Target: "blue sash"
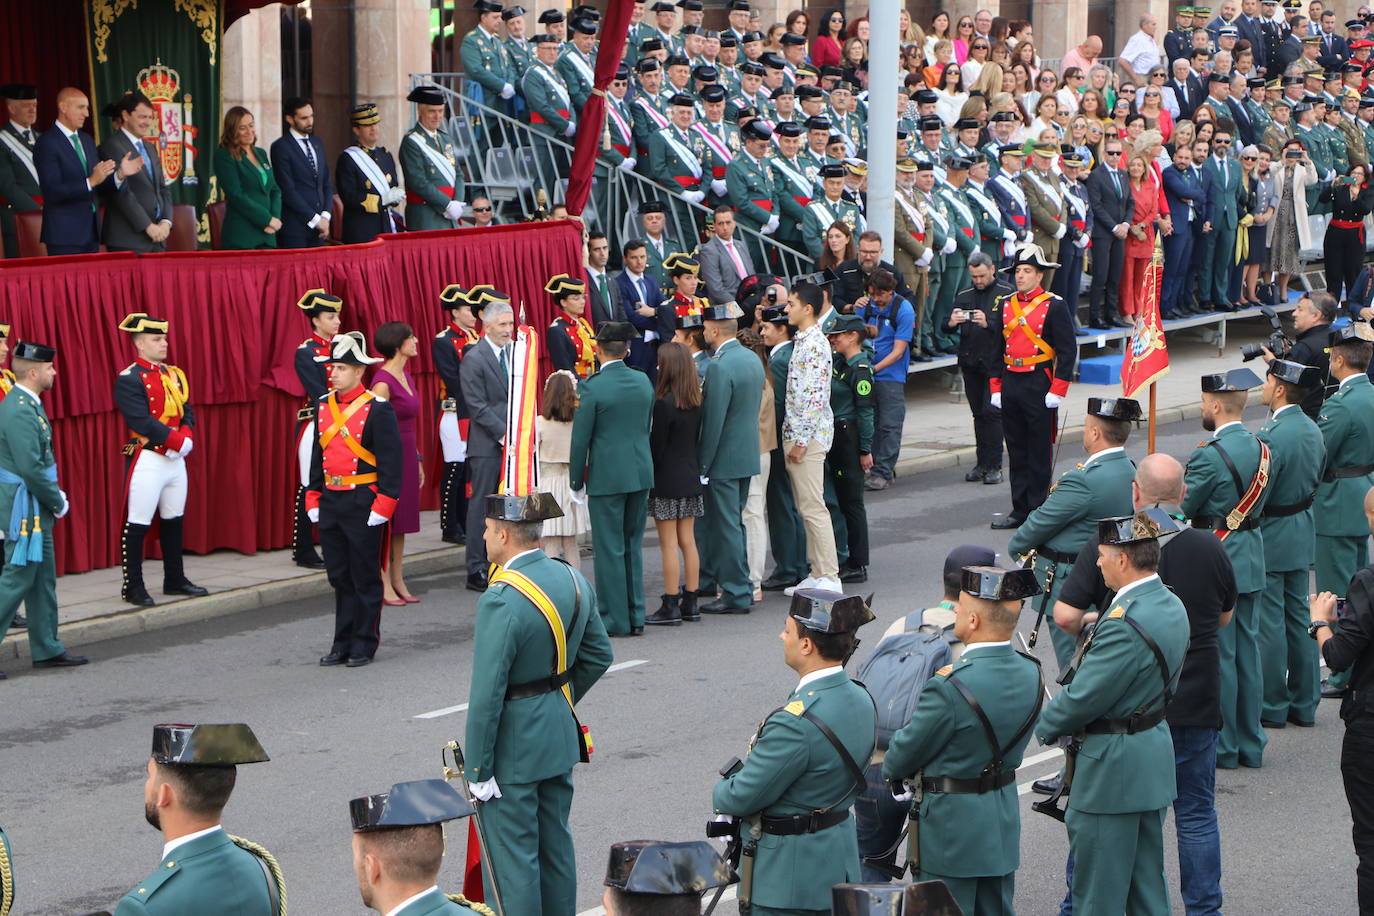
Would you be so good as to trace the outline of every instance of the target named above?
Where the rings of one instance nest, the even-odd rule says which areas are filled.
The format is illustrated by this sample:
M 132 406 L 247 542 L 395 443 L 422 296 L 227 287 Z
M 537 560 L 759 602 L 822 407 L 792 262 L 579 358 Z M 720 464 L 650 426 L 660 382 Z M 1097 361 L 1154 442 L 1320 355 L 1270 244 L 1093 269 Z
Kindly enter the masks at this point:
M 10 471 L 0 468 L 0 484 L 13 484 L 17 486 L 11 516 L 5 534 L 15 546 L 8 565 L 20 566 L 41 562 L 43 558 L 43 541 L 40 517 L 40 508 L 36 499 L 30 493 L 23 479 Z M 57 470 L 55 463 L 44 470 L 44 476 L 56 484 Z

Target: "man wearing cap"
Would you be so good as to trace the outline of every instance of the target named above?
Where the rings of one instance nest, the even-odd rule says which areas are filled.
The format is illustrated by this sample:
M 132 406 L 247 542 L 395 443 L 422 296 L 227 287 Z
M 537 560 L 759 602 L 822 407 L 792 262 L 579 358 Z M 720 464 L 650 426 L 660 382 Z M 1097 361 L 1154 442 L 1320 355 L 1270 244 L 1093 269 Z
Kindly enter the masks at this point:
M 460 56 L 464 73 L 472 75 L 465 82 L 471 97 L 479 103 L 495 109 L 509 110 L 505 104 L 515 96 L 517 78 L 507 49 L 497 33 L 503 7 L 497 0 L 477 0 L 472 7 L 479 13 L 477 26 L 465 35 L 460 46 Z
M 695 114 L 693 98 L 685 94 L 675 94 L 668 100 L 670 124 L 659 130 L 651 137 L 649 145 L 649 176 L 668 189 L 671 194 L 688 204 L 701 203 L 710 187 L 710 180 L 706 178 L 704 161 L 710 161 L 706 141 L 700 133 L 691 129 Z M 691 226 L 696 222 L 693 211 L 687 207 L 676 208 L 679 225 Z
M 317 436 L 317 407 L 320 400 L 330 390 L 326 369 L 317 359 L 330 353 L 330 342 L 339 331 L 342 299 L 318 288 L 306 291 L 296 303 L 311 323 L 311 334 L 296 349 L 293 361 L 294 370 L 304 392 L 304 403 L 296 413 L 296 456 L 299 472 L 299 484 L 296 491 L 293 533 L 293 562 L 304 568 L 320 570 L 326 567 L 314 548 L 314 531 L 305 507 L 305 493 L 310 479 L 310 462 L 314 441 Z
M 680 253 L 674 253 L 664 260 L 674 292 L 666 303 L 673 311 L 675 319 L 693 315 L 700 315 L 704 307 L 708 304 L 706 299 L 696 296 L 699 285 L 701 264 L 696 258 Z
M 1010 648 L 1023 600 L 1041 592 L 1031 570 L 978 566 L 962 568 L 953 633 L 965 646 L 957 662 L 940 668 L 923 688 L 912 719 L 892 737 L 883 762 L 883 779 L 890 781 L 919 780 L 920 802 L 915 803 L 909 830 L 915 834 L 917 881 L 943 880 L 965 913 L 1012 912 L 1015 872 L 1019 864 L 1020 819 L 1015 775 L 1044 700 L 1043 678 L 1037 660 Z
M 1081 283 L 1085 258 L 1084 251 L 1092 242 L 1092 210 L 1088 192 L 1082 179 L 1087 172 L 1090 159 L 1080 157 L 1079 148 L 1066 144 L 1061 147 L 1061 185 L 1067 207 L 1068 228 L 1060 247 L 1061 268 L 1056 272 L 1052 290 L 1070 305 L 1071 314 L 1077 326 L 1076 306 L 1080 300 Z
M 510 65 L 509 74 L 512 87 L 519 85 L 533 57 L 533 50 L 526 36 L 525 9 L 517 4 L 502 10 L 500 17 L 505 33 L 501 40 L 506 50 Z M 515 107 L 523 113 L 523 99 L 515 98 Z
M 607 916 L 700 916 L 703 893 L 738 881 L 738 877 L 730 866 L 707 840 L 683 842 L 635 841 L 612 844 L 604 885 L 603 903 Z
M 542 33 L 532 38 L 535 49 L 535 58 L 528 67 L 521 81 L 522 93 L 526 101 L 530 126 L 537 132 L 570 143 L 576 132 L 578 116 L 570 91 L 562 75 L 555 68 L 560 52 L 559 40 L 551 34 Z M 537 152 L 541 169 L 541 183 L 547 183 L 565 172 L 568 164 L 568 153 L 562 146 L 541 143 Z
M 55 384 L 55 349 L 41 344 L 17 340 L 13 350 L 13 385 L 0 403 L 0 520 L 4 533 L 4 564 L 0 574 L 0 636 L 15 625 L 21 603 L 26 609 L 30 655 L 36 668 L 85 665 L 87 659 L 67 653 L 59 638 L 53 529 L 56 520 L 68 514 L 69 501 L 57 482 L 58 474 L 52 444 L 51 424 L 39 398 Z
M 400 150 L 401 167 L 404 173 L 407 206 L 405 212 L 407 228 L 414 230 L 449 229 L 456 228 L 463 213 L 465 194 L 461 170 L 457 158 L 457 147 L 442 126 L 445 112 L 445 100 L 441 90 L 434 86 L 418 86 L 409 93 L 406 100 L 416 104 L 417 122 L 403 137 Z
M 164 837 L 163 853 L 158 867 L 119 901 L 115 916 L 196 913 L 244 916 L 276 916 L 284 904 L 285 888 L 281 870 L 271 853 L 257 844 L 228 834 L 221 825 L 222 813 L 236 784 L 237 766 L 270 760 L 248 725 L 239 724 L 155 725 L 144 790 L 145 818 Z
M 922 297 L 926 295 L 926 267 L 921 263 L 928 247 L 925 241 L 925 218 L 921 216 L 914 192 L 918 163 L 910 157 L 900 157 L 896 164 L 896 187 L 894 195 L 894 267 L 905 285 Z M 920 361 L 929 361 L 930 357 L 915 347 L 922 342 L 918 339 L 911 342 L 914 350 L 911 357 Z M 919 303 L 924 307 L 924 297 Z
M 961 290 L 968 271 L 968 258 L 978 247 L 978 223 L 974 212 L 962 192 L 974 159 L 957 153 L 947 160 L 946 182 L 935 192 L 942 202 L 948 222 L 948 239 L 953 240 L 954 246 L 944 254 L 938 298 L 934 303 L 929 322 L 936 351 L 944 354 L 958 353 L 959 339 L 948 327 L 956 294 Z
M 575 854 L 568 818 L 573 796 L 572 770 L 576 763 L 587 760 L 591 742 L 573 708 L 612 663 L 612 648 L 598 610 L 600 599 L 580 572 L 545 555 L 538 545 L 543 521 L 563 514 L 549 493 L 523 495 L 495 495 L 476 498 L 484 517 L 486 554 L 498 568 L 477 606 L 468 716 L 465 737 L 466 775 L 472 795 L 478 800 L 489 866 L 482 874 L 488 900 L 498 889 L 505 913 L 551 916 L 573 912 L 576 893 Z
M 338 159 L 335 168 L 335 185 L 343 204 L 342 241 L 349 244 L 370 241 L 378 235 L 396 231 L 401 227 L 393 211 L 405 201 L 405 193 L 397 185 L 397 171 L 394 159 L 386 149 L 378 145 L 380 114 L 376 103 L 364 103 L 353 107 L 350 117 L 355 144 L 345 149 Z
M 37 116 L 37 88 L 31 85 L 21 84 L 8 84 L 0 88 L 0 95 L 5 99 L 7 120 L 0 130 L 0 237 L 5 257 L 18 257 L 15 214 L 41 209 L 43 202 L 34 156 L 34 148 L 40 134 L 34 127 Z
M 735 208 L 738 224 L 767 236 L 773 235 L 779 229 L 781 212 L 780 199 L 782 193 L 767 160 L 773 130 L 757 117 L 740 128 L 741 149 L 727 168 L 725 178 L 729 203 Z M 750 238 L 751 256 L 756 269 L 765 269 L 772 260 L 762 244 Z
M 692 123 L 692 130 L 701 136 L 705 143 L 705 153 L 700 160 L 705 172 L 702 180 L 709 183 L 710 197 L 715 205 L 727 200 L 728 190 L 725 180 L 727 168 L 740 148 L 740 137 L 738 129 L 735 125 L 724 120 L 727 91 L 724 86 L 712 84 L 702 87 L 699 92 L 704 111 L 704 119 Z
M 1163 40 L 1163 46 L 1166 60 L 1170 63 L 1177 59 L 1186 57 L 1191 43 L 1191 38 L 1193 18 L 1193 8 L 1189 6 L 1180 6 L 1175 11 L 1175 27 L 1166 33 Z
M 189 386 L 184 371 L 167 363 L 169 322 L 140 313 L 130 313 L 117 328 L 129 334 L 138 358 L 115 378 L 114 400 L 128 427 L 130 439 L 121 452 L 126 456 L 126 520 L 122 533 L 123 585 L 120 597 L 128 603 L 148 607 L 155 603 L 145 588 L 142 573 L 143 545 L 156 510 L 160 516 L 160 542 L 163 554 L 164 594 L 197 597 L 207 594 L 207 590 L 194 584 L 184 575 L 182 551 L 187 482 L 186 457 L 193 450 L 195 418 L 189 402 Z
M 998 166 L 996 174 L 988 186 L 1003 216 L 1005 225 L 1015 237 L 1004 244 L 1004 257 L 1013 257 L 1017 248 L 1031 240 L 1032 232 L 1027 197 L 1020 177 L 1025 163 L 1025 153 L 1020 144 L 1010 142 L 998 148 Z
M 936 184 L 935 167 L 931 160 L 921 157 L 911 166 L 898 165 L 898 192 L 893 196 L 901 212 L 896 221 L 915 244 L 907 245 L 905 238 L 896 246 L 899 254 L 912 257 L 910 271 L 916 284 L 912 288 L 914 295 L 911 300 L 916 310 L 912 343 L 912 358 L 919 362 L 930 361 L 938 352 L 934 315 L 942 287 L 943 256 L 958 244 L 951 236 L 947 205 L 942 197 L 934 192 Z M 905 168 L 911 168 L 910 179 L 906 177 Z M 861 253 L 864 247 L 862 238 L 858 247 Z
M 629 69 L 622 63 L 613 75 L 606 97 L 605 113 L 606 111 L 605 133 L 597 155 L 611 166 L 627 171 L 634 171 L 637 164 L 637 155 L 635 135 L 635 116 L 627 97 L 629 86 Z M 598 176 L 604 177 L 609 174 L 604 166 L 598 165 Z
M 1162 584 L 1157 573 L 1160 552 L 1158 537 L 1180 526 L 1158 509 L 1100 522 L 1099 564 L 1106 586 L 1117 592 L 1111 608 L 1100 620 L 1063 689 L 1045 707 L 1035 731 L 1043 744 L 1072 737 L 1073 769 L 1065 819 L 1075 865 L 1071 893 L 1075 913 L 1137 912 L 1166 913 L 1169 907 L 1163 864 L 1163 821 L 1175 794 L 1174 751 L 1163 717 L 1189 643 L 1189 618 L 1182 602 Z
M 442 385 L 437 406 L 440 414 L 438 433 L 444 467 L 439 489 L 441 537 L 446 543 L 461 544 L 465 542 L 468 499 L 466 465 L 469 418 L 460 380 L 461 360 L 468 347 L 481 339 L 476 329 L 478 307 L 469 297 L 470 293 L 456 284 L 448 284 L 439 294 L 439 305 L 449 322 L 433 339 L 431 350 L 435 367 Z
M 564 10 L 560 8 L 549 8 L 539 14 L 537 21 L 541 31 L 551 36 L 560 49 L 566 40 L 567 23 Z
M 1040 247 L 1049 261 L 1057 259 L 1061 239 L 1068 233 L 1068 207 L 1060 177 L 1050 169 L 1058 158 L 1059 148 L 1055 143 L 1037 143 L 1032 147 L 1031 167 L 1020 172 L 1021 185 L 1026 197 L 1034 243 Z M 1043 282 L 1047 289 L 1053 286 L 1054 269 L 1047 271 Z
M 1221 678 L 1222 726 L 1217 749 L 1218 768 L 1261 767 L 1267 738 L 1260 724 L 1263 687 L 1260 665 L 1257 603 L 1265 582 L 1265 551 L 1259 528 L 1261 515 L 1269 498 L 1273 472 L 1269 447 L 1247 430 L 1242 423 L 1248 390 L 1260 386 L 1260 380 L 1247 368 L 1202 376 L 1202 426 L 1214 435 L 1196 448 L 1187 462 L 1185 495 L 1181 506 L 1194 528 L 1214 531 L 1223 542 L 1234 566 L 1238 595 L 1234 623 L 1220 634 L 1219 647 Z
M 993 529 L 1017 528 L 1047 496 L 1052 468 L 1052 443 L 1059 401 L 1067 392 L 1077 358 L 1072 318 L 1063 300 L 1043 289 L 1044 271 L 1055 266 L 1036 245 L 1027 244 L 1018 251 L 1012 270 L 1016 292 L 1001 300 L 1004 343 L 1001 363 L 990 381 L 991 405 L 1002 410 L 1009 464 L 1013 511 L 992 523 Z
M 826 334 L 835 352 L 831 385 L 831 406 L 834 419 L 834 437 L 825 462 L 827 506 L 836 533 L 837 552 L 846 555 L 839 572 L 840 582 L 865 582 L 870 558 L 868 522 L 864 501 L 865 474 L 873 467 L 875 394 L 872 358 L 863 345 L 867 338 L 867 327 L 859 314 L 838 315 Z M 875 272 L 874 283 L 891 285 L 892 279 L 884 270 L 885 280 Z M 892 291 L 874 288 L 872 296 L 891 296 Z M 902 304 L 909 321 L 910 305 Z
M 843 668 L 859 643 L 855 632 L 874 617 L 862 598 L 828 590 L 807 588 L 795 593 L 781 636 L 784 660 L 801 678 L 785 704 L 767 717 L 751 741 L 748 758 L 717 783 L 712 794 L 715 813 L 743 819 L 740 828 L 747 852 L 742 882 L 749 895 L 750 912 L 762 916 L 819 916 L 830 912 L 832 885 L 861 880 L 856 831 L 850 809 L 867 784 L 861 765 L 869 760 L 875 747 L 876 711 L 866 691 L 851 680 Z
M 819 174 L 823 194 L 810 202 L 805 209 L 802 224 L 802 238 L 809 256 L 817 261 L 825 247 L 825 235 L 830 226 L 837 222 L 843 223 L 850 228 L 850 234 L 856 236 L 865 230 L 863 217 L 857 205 L 843 198 L 845 171 L 844 165 L 828 164 L 820 167 Z
M 378 646 L 382 591 L 378 559 L 383 529 L 393 515 L 401 487 L 402 459 L 394 407 L 374 395 L 361 384 L 367 367 L 383 361 L 366 355 L 364 335 L 355 331 L 335 336 L 328 352 L 315 359 L 328 366 L 331 391 L 317 401 L 318 433 L 312 444 L 310 480 L 305 499 L 310 520 L 319 524 L 320 539 L 329 581 L 335 592 L 335 629 L 331 650 L 319 660 L 321 666 L 361 667 L 370 664 Z
M 1341 594 L 1357 571 L 1368 564 L 1367 538 L 1357 529 L 1364 520 L 1362 509 L 1364 494 L 1374 482 L 1374 389 L 1365 373 L 1374 345 L 1361 337 L 1353 324 L 1332 333 L 1329 375 L 1339 383 L 1337 389 L 1324 403 L 1316 420 L 1326 444 L 1326 460 L 1314 507 L 1316 539 L 1316 591 Z
M 649 148 L 652 138 L 658 130 L 669 125 L 666 106 L 661 95 L 663 68 L 658 60 L 650 56 L 641 59 L 635 67 L 639 85 L 630 108 L 633 120 L 632 125 L 636 146 L 636 158 L 641 164 L 640 172 L 647 170 Z
M 555 64 L 555 69 L 563 79 L 571 97 L 574 111 L 580 112 L 593 89 L 596 48 L 597 19 L 590 14 L 572 18 L 570 25 L 571 39 L 563 48 Z

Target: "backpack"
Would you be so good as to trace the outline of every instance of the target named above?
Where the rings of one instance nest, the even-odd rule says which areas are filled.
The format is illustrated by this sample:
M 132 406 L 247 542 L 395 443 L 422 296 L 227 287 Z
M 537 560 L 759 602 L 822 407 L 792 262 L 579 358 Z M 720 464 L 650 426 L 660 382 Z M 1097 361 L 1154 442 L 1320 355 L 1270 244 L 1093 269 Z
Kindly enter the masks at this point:
M 910 721 L 925 684 L 940 668 L 952 662 L 951 644 L 957 641 L 952 634 L 952 626 L 943 628 L 923 622 L 924 610 L 910 612 L 905 619 L 906 631 L 882 640 L 858 670 L 857 677 L 867 688 L 877 707 L 878 736 L 877 747 L 885 751 L 893 735 Z

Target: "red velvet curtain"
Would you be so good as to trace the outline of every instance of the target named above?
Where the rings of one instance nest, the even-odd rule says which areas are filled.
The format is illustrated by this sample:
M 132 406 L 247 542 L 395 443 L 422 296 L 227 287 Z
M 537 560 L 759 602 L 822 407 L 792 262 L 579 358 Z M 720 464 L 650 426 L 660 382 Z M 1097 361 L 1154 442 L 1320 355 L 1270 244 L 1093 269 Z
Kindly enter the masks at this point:
M 597 62 L 594 75 L 594 88 L 580 113 L 574 154 L 569 175 L 566 203 L 569 213 L 577 216 L 582 213 L 590 193 L 595 162 L 603 137 L 605 110 L 604 94 L 623 57 L 634 0 L 608 0 L 606 16 L 601 29 L 602 40 L 597 52 Z
M 295 485 L 294 416 L 304 394 L 291 367 L 295 349 L 310 331 L 295 303 L 305 288 L 324 287 L 344 298 L 343 329 L 370 332 L 385 321 L 408 321 L 423 344 L 410 367 L 424 403 L 432 404 L 439 388 L 428 341 L 445 323 L 436 295 L 446 283 L 490 283 L 511 295 L 517 311 L 525 305 L 527 323 L 542 330 L 552 321 L 552 306 L 542 288 L 550 275 L 579 270 L 582 240 L 576 223 L 562 222 L 390 235 L 368 244 L 298 251 L 206 252 L 144 256 L 112 254 L 0 262 L 0 318 L 13 325 L 13 337 L 51 344 L 59 349 L 57 385 L 44 400 L 53 424 L 60 479 L 74 508 L 56 531 L 59 573 L 116 565 L 123 503 L 125 427 L 112 402 L 113 377 L 133 360 L 131 345 L 115 325 L 131 310 L 171 319 L 170 361 L 187 371 L 197 423 L 197 449 L 188 459 L 191 483 L 185 542 L 194 553 L 227 548 L 249 553 L 288 545 Z M 436 424 L 426 412 L 417 427 L 423 455 L 436 454 Z M 431 475 L 421 503 L 433 509 L 438 475 Z
M 82 24 L 85 20 L 83 0 L 3 0 L 0 4 L 0 84 L 15 82 L 36 85 L 39 91 L 38 126 L 49 126 L 56 118 L 56 95 L 62 87 L 73 86 L 89 93 L 91 79 L 87 44 Z

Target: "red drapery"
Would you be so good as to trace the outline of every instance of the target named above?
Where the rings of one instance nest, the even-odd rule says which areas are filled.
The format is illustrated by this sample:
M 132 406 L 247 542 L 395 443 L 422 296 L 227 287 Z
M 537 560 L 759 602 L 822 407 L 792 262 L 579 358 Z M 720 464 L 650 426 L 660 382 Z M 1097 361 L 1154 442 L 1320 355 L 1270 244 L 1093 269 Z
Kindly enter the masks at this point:
M 85 17 L 83 0 L 44 0 L 37 2 L 8 1 L 0 3 L 0 84 L 16 82 L 38 86 L 38 126 L 50 125 L 56 118 L 56 97 L 59 90 L 68 85 L 89 92 L 91 79 L 88 49 L 82 24 Z
M 433 403 L 439 389 L 428 342 L 446 323 L 436 296 L 445 283 L 490 283 L 511 295 L 517 312 L 523 303 L 528 323 L 542 330 L 553 318 L 553 308 L 542 288 L 550 276 L 579 269 L 582 241 L 577 223 L 561 222 L 390 235 L 367 244 L 297 251 L 209 252 L 144 256 L 113 254 L 0 262 L 0 319 L 12 324 L 14 337 L 51 344 L 59 348 L 57 385 L 44 401 L 53 424 L 60 479 L 74 507 L 56 531 L 59 573 L 116 565 L 122 514 L 124 459 L 118 453 L 128 434 L 112 400 L 113 378 L 134 359 L 127 336 L 114 329 L 126 312 L 142 311 L 171 320 L 170 361 L 187 371 L 197 423 L 197 449 L 188 459 L 191 480 L 185 543 L 194 553 L 226 548 L 248 553 L 288 545 L 295 485 L 294 417 L 304 395 L 291 366 L 295 350 L 310 331 L 295 302 L 306 288 L 323 287 L 344 297 L 343 328 L 371 332 L 384 321 L 407 321 L 420 339 L 419 357 L 408 366 L 426 406 Z M 420 448 L 431 464 L 437 449 L 434 415 L 426 410 L 418 423 Z M 432 474 L 421 502 L 433 509 L 438 474 Z
M 608 0 L 606 16 L 601 29 L 602 41 L 597 53 L 593 90 L 580 113 L 574 154 L 569 175 L 566 204 L 570 214 L 578 215 L 582 213 L 590 193 L 595 163 L 603 138 L 605 107 L 604 95 L 623 57 L 634 0 Z

